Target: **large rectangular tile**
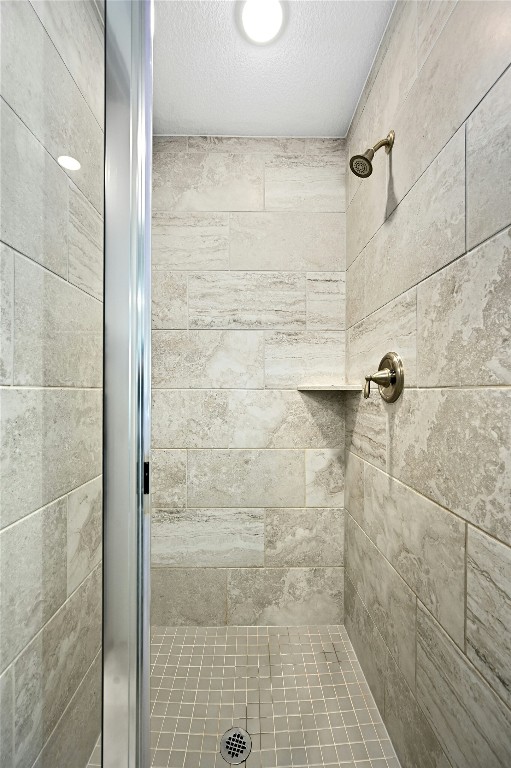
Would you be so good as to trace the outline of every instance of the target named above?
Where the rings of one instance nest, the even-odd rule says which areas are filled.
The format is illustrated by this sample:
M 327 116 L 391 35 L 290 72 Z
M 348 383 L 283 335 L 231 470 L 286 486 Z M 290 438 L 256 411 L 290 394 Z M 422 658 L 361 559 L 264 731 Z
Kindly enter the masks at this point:
M 345 272 L 308 272 L 306 282 L 306 322 L 308 330 L 345 330 Z
M 67 277 L 68 261 L 68 181 L 63 171 L 3 100 L 0 104 L 1 122 L 1 140 L 0 187 L 2 191 L 2 215 L 0 221 L 0 238 L 4 242 L 63 277 Z M 2 11 L 9 4 L 5 2 L 2 6 Z M 9 5 L 23 5 L 15 2 Z
M 275 625 L 334 624 L 343 623 L 343 568 L 259 568 L 257 569 L 229 569 L 227 589 L 227 625 Z
M 175 213 L 165 210 L 152 212 L 152 260 L 153 274 L 160 269 L 171 270 L 212 270 L 229 268 L 229 213 Z
M 304 152 L 310 140 L 305 138 L 293 137 L 261 137 L 239 136 L 188 136 L 188 152 L 222 152 L 247 154 L 261 153 L 270 155 L 274 153 L 285 154 L 299 154 Z
M 306 490 L 306 507 L 344 507 L 344 447 L 334 449 L 311 449 L 306 451 L 305 460 Z
M 386 409 L 380 397 L 374 395 L 368 399 L 363 399 L 360 392 L 355 394 L 344 394 L 346 413 L 346 448 L 361 458 L 384 470 L 386 466 L 387 440 L 387 416 Z
M 305 507 L 305 483 L 304 452 L 297 450 L 189 450 L 188 455 L 188 505 L 195 507 Z
M 416 289 L 414 288 L 350 328 L 347 334 L 347 381 L 364 383 L 364 376 L 377 370 L 381 358 L 386 350 L 397 352 L 402 357 L 405 370 L 405 386 L 412 386 L 416 384 L 416 359 L 417 351 L 416 328 Z
M 418 287 L 417 310 L 417 326 L 418 380 L 422 386 L 470 386 L 504 384 L 511 384 L 511 362 L 507 341 L 511 333 L 511 322 L 508 309 L 511 289 L 511 230 L 506 230 L 458 260 L 424 282 Z
M 417 621 L 417 696 L 419 704 L 425 712 L 453 768 L 504 768 L 511 763 L 511 712 L 480 676 L 471 664 L 419 603 Z
M 506 389 L 406 390 L 400 400 L 389 409 L 389 464 L 395 477 L 440 504 L 506 542 L 511 544 L 511 533 L 509 523 L 509 503 L 511 488 L 511 392 Z
M 100 474 L 102 457 L 102 433 L 101 426 L 102 404 L 100 390 L 71 390 L 3 389 L 0 393 L 1 448 L 0 467 L 2 492 L 0 496 L 0 527 L 5 526 L 36 510 Z
M 102 492 L 102 478 L 99 477 L 85 484 L 69 494 L 67 502 L 67 594 L 70 595 L 101 561 L 102 555 L 102 531 L 103 525 Z
M 426 2 L 417 2 L 417 60 L 418 70 L 422 67 L 435 44 L 437 39 L 456 5 L 457 0 L 426 0 Z
M 265 387 L 270 388 L 286 388 L 295 389 L 303 385 L 339 385 L 344 382 L 344 365 L 345 333 L 341 331 L 316 331 L 284 332 L 265 332 Z
M 195 331 L 181 331 L 155 331 L 152 335 L 152 374 L 153 388 L 262 388 L 264 384 L 264 334 L 259 331 L 221 331 L 215 330 Z
M 349 268 L 384 223 L 388 215 L 387 206 L 387 186 L 388 166 L 391 161 L 385 153 L 380 152 L 374 156 L 373 165 L 373 172 L 369 178 L 365 178 L 351 201 L 346 214 L 346 266 Z M 357 154 L 365 151 L 367 147 L 362 145 L 353 149 Z M 370 140 L 371 146 L 374 140 L 374 136 Z
M 186 450 L 153 450 L 151 455 L 152 481 L 152 490 L 151 499 L 153 507 L 166 507 L 179 508 L 186 505 L 187 485 L 187 463 Z
M 99 650 L 101 643 L 101 572 L 97 568 L 22 653 L 15 663 L 15 689 L 16 703 L 15 726 L 16 765 L 31 765 L 53 730 Z
M 15 296 L 14 319 L 15 340 L 14 351 L 14 385 L 65 387 L 102 387 L 103 310 L 100 302 L 30 260 L 18 255 L 15 260 Z
M 509 69 L 494 86 L 467 121 L 467 246 L 472 247 L 511 223 L 511 121 L 509 117 L 511 109 L 511 73 Z
M 157 509 L 152 511 L 151 536 L 151 562 L 153 566 L 178 566 L 185 567 L 224 566 L 228 567 L 241 566 L 261 566 L 264 561 L 264 509 L 238 509 L 228 508 L 224 509 L 177 509 L 173 510 Z
M 227 569 L 219 568 L 173 568 L 153 567 L 151 571 L 151 624 L 158 626 L 217 626 L 226 624 L 226 599 Z
M 395 204 L 400 201 L 492 86 L 509 64 L 509 48 L 507 36 L 500 33 L 511 24 L 511 3 L 489 0 L 489 2 L 458 2 L 432 49 L 394 123 L 399 151 L 393 152 L 392 167 L 392 181 Z
M 470 526 L 468 530 L 467 563 L 467 655 L 492 687 L 508 705 L 511 705 L 511 549 Z
M 290 210 L 330 212 L 345 211 L 345 164 L 344 157 L 333 154 L 321 156 L 275 156 L 268 158 L 265 164 L 265 210 Z
M 207 272 L 190 274 L 188 281 L 189 328 L 285 329 L 298 329 L 305 328 L 306 313 L 306 284 L 304 275 L 281 272 Z
M 104 173 L 103 160 L 103 133 L 66 66 L 29 2 L 23 1 L 2 3 L 2 31 L 1 35 L 2 51 L 2 97 L 55 160 L 63 154 L 77 158 L 81 164 L 80 171 L 69 171 L 70 177 L 98 210 L 102 210 Z M 96 87 L 101 88 L 103 66 L 100 71 L 95 73 Z M 13 62 L 23 62 L 23 66 L 15 66 Z
M 364 511 L 364 468 L 365 464 L 363 460 L 349 450 L 345 451 L 345 508 L 358 523 L 362 526 Z
M 291 390 L 233 390 L 154 390 L 153 395 L 153 422 L 152 439 L 154 448 L 312 448 L 318 446 L 331 448 L 342 446 L 344 442 L 344 417 L 342 400 L 337 393 L 302 393 Z
M 365 278 L 364 307 L 366 315 L 382 306 L 450 262 L 465 250 L 465 136 L 462 128 L 455 135 L 365 248 Z
M 14 681 L 13 674 L 14 670 L 11 665 L 4 673 L 0 675 L 0 763 L 3 768 L 14 768 Z
M 274 567 L 323 566 L 342 566 L 344 558 L 344 509 L 267 509 L 265 516 L 265 565 Z
M 0 533 L 0 571 L 2 588 L 0 592 L 0 613 L 2 617 L 2 630 L 0 634 L 0 670 L 4 670 L 15 658 L 65 601 L 67 595 L 66 584 L 66 499 L 60 499 Z
M 151 288 L 152 308 L 152 329 L 184 329 L 188 328 L 187 273 L 164 270 L 153 271 Z
M 104 262 L 103 239 L 103 218 L 88 201 L 83 194 L 70 183 L 69 188 L 69 230 L 68 234 L 69 248 L 69 282 L 75 285 L 98 299 L 103 301 L 103 284 Z
M 415 666 L 416 597 L 411 590 L 356 523 L 348 515 L 346 533 L 346 565 L 347 575 L 353 584 L 387 646 L 396 660 L 410 687 L 414 689 Z
M 12 250 L 0 242 L 0 359 L 0 385 L 12 384 L 13 365 L 14 317 L 14 254 Z
M 300 212 L 289 211 L 275 212 L 232 213 L 230 217 L 230 269 L 251 270 L 316 271 L 330 271 L 343 270 L 345 261 L 345 215 L 340 213 Z
M 153 211 L 227 211 L 264 210 L 264 158 L 258 154 L 242 155 L 209 152 L 178 154 L 167 152 L 166 143 L 156 140 L 153 146 Z
M 364 510 L 361 525 L 368 536 L 437 619 L 460 647 L 464 647 L 465 595 L 465 524 L 458 518 L 376 468 L 366 463 L 364 474 Z

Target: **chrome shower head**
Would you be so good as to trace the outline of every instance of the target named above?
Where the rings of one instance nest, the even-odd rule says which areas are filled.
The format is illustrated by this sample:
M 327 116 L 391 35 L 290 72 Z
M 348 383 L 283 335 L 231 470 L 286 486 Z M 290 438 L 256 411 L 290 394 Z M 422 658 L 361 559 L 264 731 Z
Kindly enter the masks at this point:
M 392 148 L 396 134 L 391 130 L 385 139 L 381 140 L 371 148 L 367 149 L 363 154 L 351 156 L 349 164 L 351 171 L 357 176 L 361 178 L 368 178 L 372 173 L 373 169 L 372 162 L 375 152 L 379 149 L 384 146 L 387 154 L 389 154 Z

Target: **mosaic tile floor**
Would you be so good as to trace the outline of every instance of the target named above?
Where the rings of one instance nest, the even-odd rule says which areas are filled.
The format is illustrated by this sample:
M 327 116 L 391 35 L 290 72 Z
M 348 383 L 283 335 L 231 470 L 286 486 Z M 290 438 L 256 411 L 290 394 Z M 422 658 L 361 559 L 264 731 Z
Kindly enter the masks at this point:
M 151 768 L 224 768 L 228 765 L 218 753 L 220 736 L 232 726 L 245 728 L 252 736 L 252 752 L 244 765 L 248 768 L 308 768 L 328 766 L 347 768 L 399 768 L 399 764 L 344 627 L 340 626 L 316 627 L 277 627 L 153 628 L 151 694 Z

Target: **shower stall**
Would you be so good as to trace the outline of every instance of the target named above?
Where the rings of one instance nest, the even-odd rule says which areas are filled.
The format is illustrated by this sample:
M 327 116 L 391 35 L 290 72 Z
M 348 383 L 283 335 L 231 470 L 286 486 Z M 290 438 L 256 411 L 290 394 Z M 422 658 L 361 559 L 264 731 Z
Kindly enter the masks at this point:
M 260 0 L 0 0 L 0 768 L 374 768 L 509 768 L 511 760 L 511 1 L 473 0 L 331 2 Z

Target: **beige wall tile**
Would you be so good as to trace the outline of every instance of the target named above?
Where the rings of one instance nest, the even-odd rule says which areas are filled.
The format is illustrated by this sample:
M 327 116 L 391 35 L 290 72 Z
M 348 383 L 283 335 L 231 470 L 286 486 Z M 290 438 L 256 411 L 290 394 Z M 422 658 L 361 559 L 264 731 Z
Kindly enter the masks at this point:
M 346 219 L 346 266 L 350 267 L 372 237 L 384 223 L 387 216 L 388 174 L 389 157 L 384 153 L 379 152 L 374 158 L 372 175 L 363 181 L 353 198 L 347 210 Z M 367 147 L 362 145 L 353 151 L 358 154 L 365 151 Z M 369 143 L 371 146 L 377 139 L 371 139 Z
M 157 626 L 209 626 L 226 625 L 226 599 L 227 569 L 218 568 L 166 568 L 156 567 L 151 569 L 151 623 Z
M 152 329 L 186 329 L 188 326 L 187 273 L 158 270 L 153 272 L 152 279 Z
M 345 334 L 341 331 L 317 331 L 287 332 L 265 332 L 265 387 L 270 388 L 296 388 L 303 385 L 332 385 L 344 383 L 344 354 Z
M 277 567 L 322 566 L 342 566 L 344 559 L 344 509 L 267 509 L 265 516 L 265 565 Z
M 346 410 L 346 448 L 353 453 L 385 471 L 387 462 L 387 417 L 385 407 L 381 398 L 375 393 L 368 399 L 363 399 L 360 393 L 344 395 Z
M 344 330 L 345 326 L 345 272 L 308 272 L 306 283 L 306 321 L 308 330 Z
M 507 347 L 507 341 L 511 333 L 511 322 L 508 310 L 511 291 L 511 230 L 506 230 L 424 282 L 418 288 L 417 308 L 418 346 L 418 382 L 425 386 L 469 386 L 511 384 L 511 361 Z
M 13 367 L 14 293 L 14 253 L 6 246 L 0 243 L 0 385 L 12 384 Z
M 467 246 L 472 247 L 511 223 L 511 123 L 509 116 L 511 109 L 511 70 L 508 70 L 494 86 L 467 121 Z
M 339 154 L 344 155 L 344 159 L 345 161 L 346 149 L 346 140 L 343 138 L 307 138 L 305 141 L 305 154 L 310 155 L 316 155 Z
M 167 507 L 180 508 L 186 505 L 187 493 L 187 460 L 186 451 L 182 450 L 152 450 L 152 490 L 151 499 L 153 507 Z
M 4 673 L 0 675 L 0 759 L 1 765 L 10 768 L 14 768 L 14 689 L 13 668 L 11 665 Z
M 423 0 L 417 4 L 417 60 L 418 70 L 422 67 L 435 44 L 458 0 Z
M 68 278 L 70 282 L 98 299 L 103 301 L 103 276 L 104 266 L 103 243 L 103 218 L 74 185 L 69 183 L 69 273 Z
M 366 252 L 362 251 L 346 272 L 346 327 L 349 328 L 365 317 L 365 272 Z
M 344 447 L 337 449 L 315 449 L 307 450 L 305 458 L 306 488 L 306 506 L 311 507 L 344 507 Z
M 188 453 L 188 505 L 195 507 L 304 507 L 305 497 L 305 472 L 303 451 L 294 450 L 191 450 Z
M 265 210 L 294 210 L 330 212 L 345 211 L 345 194 L 344 190 L 345 164 L 344 157 L 334 154 L 318 156 L 310 155 L 304 157 L 296 156 L 272 156 L 265 161 Z
M 189 322 L 190 328 L 287 329 L 291 330 L 305 328 L 306 314 L 306 289 L 305 276 L 283 272 L 206 272 L 190 274 L 188 282 Z
M 154 276 L 159 269 L 170 270 L 209 270 L 229 268 L 229 213 L 175 213 L 165 210 L 153 211 L 152 220 L 152 260 L 153 272 Z
M 101 561 L 102 555 L 102 531 L 103 527 L 102 490 L 102 478 L 99 477 L 85 484 L 69 494 L 67 502 L 67 594 L 70 595 Z
M 234 154 L 254 154 L 261 153 L 270 155 L 274 153 L 285 154 L 303 154 L 309 143 L 309 139 L 293 137 L 261 137 L 239 136 L 189 136 L 188 141 L 188 152 L 226 152 Z
M 364 462 L 355 454 L 348 450 L 345 453 L 345 508 L 356 521 L 361 525 L 363 524 L 364 504 Z
M 283 211 L 275 212 L 232 213 L 230 217 L 230 269 L 252 270 L 331 271 L 344 269 L 345 257 L 345 215 L 337 213 Z

